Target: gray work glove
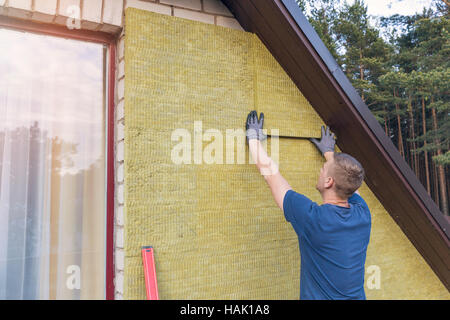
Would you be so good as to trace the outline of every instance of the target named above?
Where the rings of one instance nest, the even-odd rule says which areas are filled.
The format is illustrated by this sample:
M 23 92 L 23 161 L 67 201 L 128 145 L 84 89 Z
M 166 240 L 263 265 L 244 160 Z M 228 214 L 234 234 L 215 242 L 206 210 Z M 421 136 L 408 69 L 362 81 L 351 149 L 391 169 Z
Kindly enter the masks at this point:
M 322 154 L 323 156 L 326 152 L 330 151 L 334 152 L 335 144 L 335 137 L 334 133 L 330 132 L 330 131 L 329 127 L 326 127 L 326 131 L 323 125 L 321 128 L 321 139 L 319 142 L 318 140 L 314 138 L 310 138 L 309 140 L 314 143 L 319 150 Z
M 261 141 L 267 138 L 267 137 L 263 132 L 262 128 L 263 130 L 264 114 L 262 113 L 261 112 L 260 117 L 258 121 L 258 116 L 256 111 L 251 111 L 248 115 L 246 123 L 246 130 L 247 142 L 252 139 L 256 139 Z

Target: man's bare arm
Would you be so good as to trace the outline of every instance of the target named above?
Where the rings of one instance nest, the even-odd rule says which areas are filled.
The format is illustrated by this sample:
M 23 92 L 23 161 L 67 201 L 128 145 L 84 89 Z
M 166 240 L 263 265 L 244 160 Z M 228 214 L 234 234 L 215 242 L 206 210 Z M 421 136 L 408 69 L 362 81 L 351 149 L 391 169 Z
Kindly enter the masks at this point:
M 249 149 L 253 159 L 256 165 L 260 172 L 263 176 L 270 188 L 275 201 L 280 209 L 283 210 L 283 203 L 284 197 L 287 191 L 292 189 L 288 182 L 284 178 L 280 173 L 278 169 L 278 165 L 269 157 L 263 147 L 261 142 L 257 139 L 249 140 Z
M 273 196 L 278 206 L 282 211 L 283 209 L 283 204 L 284 198 L 287 192 L 287 191 L 292 190 L 292 188 L 289 184 L 279 172 L 275 173 L 277 174 L 271 175 L 265 175 L 264 177 L 270 188 Z

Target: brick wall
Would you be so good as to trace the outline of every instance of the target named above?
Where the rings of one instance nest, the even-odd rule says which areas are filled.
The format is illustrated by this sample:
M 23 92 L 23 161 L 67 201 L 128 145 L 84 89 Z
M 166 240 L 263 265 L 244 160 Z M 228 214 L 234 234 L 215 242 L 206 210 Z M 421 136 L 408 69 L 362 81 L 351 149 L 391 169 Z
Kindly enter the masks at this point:
M 124 113 L 124 35 L 124 11 L 127 6 L 162 14 L 184 18 L 234 29 L 243 30 L 238 22 L 220 0 L 0 0 L 0 16 L 6 16 L 39 22 L 62 25 L 69 25 L 89 30 L 100 31 L 118 35 L 116 66 L 115 129 L 115 188 L 116 192 L 115 199 L 114 253 L 115 271 L 115 299 L 123 299 L 123 287 L 124 253 L 123 249 L 124 235 L 124 203 L 123 199 L 124 185 L 124 128 L 125 124 Z
M 123 12 L 124 0 L 0 0 L 0 15 L 4 15 L 16 18 L 30 20 L 40 22 L 63 25 L 71 24 L 76 19 L 79 24 L 76 28 L 107 32 L 108 33 L 119 33 L 123 25 Z
M 235 29 L 244 30 L 223 3 L 219 0 L 137 0 L 126 0 L 125 7 L 133 7 L 169 15 L 203 22 L 217 25 Z

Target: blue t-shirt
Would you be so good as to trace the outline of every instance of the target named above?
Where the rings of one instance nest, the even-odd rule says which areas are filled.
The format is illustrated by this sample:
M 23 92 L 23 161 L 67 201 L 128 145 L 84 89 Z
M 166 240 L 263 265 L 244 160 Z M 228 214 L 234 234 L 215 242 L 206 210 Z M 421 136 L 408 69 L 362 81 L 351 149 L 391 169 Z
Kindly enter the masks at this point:
M 283 202 L 283 210 L 287 221 L 291 223 L 298 236 L 301 260 L 300 283 L 300 299 L 310 300 L 341 299 L 365 299 L 364 280 L 366 253 L 370 235 L 371 225 L 371 217 L 369 209 L 362 197 L 355 193 L 348 199 L 350 208 L 329 204 L 319 205 L 308 198 L 290 189 L 285 195 Z

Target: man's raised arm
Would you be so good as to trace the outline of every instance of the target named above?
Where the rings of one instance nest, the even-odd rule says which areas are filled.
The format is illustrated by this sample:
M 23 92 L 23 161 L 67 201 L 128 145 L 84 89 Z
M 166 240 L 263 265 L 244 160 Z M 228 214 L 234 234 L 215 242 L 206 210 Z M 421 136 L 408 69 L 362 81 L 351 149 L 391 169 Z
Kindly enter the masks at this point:
M 257 112 L 253 111 L 248 114 L 246 126 L 247 138 L 249 146 L 249 150 L 254 161 L 261 174 L 263 175 L 270 188 L 275 201 L 280 209 L 283 210 L 283 203 L 284 197 L 287 191 L 292 189 L 288 182 L 283 178 L 278 169 L 278 165 L 269 157 L 263 147 L 261 141 L 267 138 L 262 132 L 264 118 L 264 114 L 260 113 L 260 119 L 258 119 Z

